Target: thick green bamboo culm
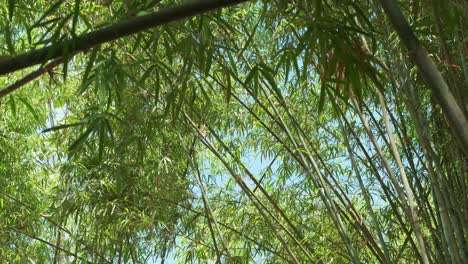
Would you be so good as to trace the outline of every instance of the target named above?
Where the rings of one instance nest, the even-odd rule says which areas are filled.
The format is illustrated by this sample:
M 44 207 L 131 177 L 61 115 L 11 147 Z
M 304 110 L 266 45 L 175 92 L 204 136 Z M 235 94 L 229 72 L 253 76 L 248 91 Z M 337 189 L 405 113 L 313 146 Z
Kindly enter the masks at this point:
M 459 140 L 463 147 L 462 148 L 464 152 L 468 155 L 468 120 L 455 99 L 451 91 L 439 70 L 432 60 L 424 47 L 415 36 L 409 25 L 398 6 L 395 0 L 380 0 L 381 4 L 393 26 L 404 44 L 408 48 L 410 58 L 414 61 L 429 88 L 435 95 L 451 125 L 454 129 L 454 134 Z

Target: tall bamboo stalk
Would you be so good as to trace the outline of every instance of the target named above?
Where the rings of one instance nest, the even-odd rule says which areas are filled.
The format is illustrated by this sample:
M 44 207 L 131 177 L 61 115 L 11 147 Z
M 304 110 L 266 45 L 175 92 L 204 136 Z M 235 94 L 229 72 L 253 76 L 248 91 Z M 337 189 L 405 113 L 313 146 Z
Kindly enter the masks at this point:
M 424 263 L 429 263 L 429 259 L 422 233 L 420 226 L 420 222 L 415 203 L 414 195 L 410 185 L 404 168 L 401 159 L 398 149 L 396 145 L 395 141 L 388 117 L 385 102 L 383 96 L 379 91 L 378 93 L 379 99 L 382 109 L 383 116 L 385 123 L 386 128 L 391 147 L 391 149 L 398 167 L 403 183 L 405 191 L 411 219 L 412 225 L 419 244 Z
M 464 114 L 443 77 L 435 64 L 422 44 L 417 39 L 395 0 L 379 0 L 385 12 L 406 48 L 408 49 L 411 58 L 417 66 L 426 84 L 435 95 L 453 129 L 453 134 L 459 141 L 465 154 L 468 155 L 468 122 Z

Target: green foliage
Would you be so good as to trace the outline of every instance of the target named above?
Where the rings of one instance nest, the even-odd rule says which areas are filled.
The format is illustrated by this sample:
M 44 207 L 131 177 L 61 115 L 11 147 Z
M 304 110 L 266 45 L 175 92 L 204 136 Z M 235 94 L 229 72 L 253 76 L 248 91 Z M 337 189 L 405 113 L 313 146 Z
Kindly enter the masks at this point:
M 425 253 L 432 263 L 464 263 L 468 259 L 467 198 L 467 160 L 433 98 L 403 49 L 377 2 L 370 1 L 300 0 L 252 1 L 145 31 L 76 54 L 63 50 L 65 63 L 0 100 L 0 263 L 149 263 L 165 261 L 180 263 L 350 263 L 420 263 Z M 50 1 L 11 0 L 0 2 L 0 56 L 11 56 L 74 39 L 78 36 L 108 25 L 176 5 L 181 1 L 66 0 Z M 467 69 L 464 25 L 467 7 L 462 1 L 452 0 L 445 5 L 433 0 L 427 7 L 424 1 L 399 2 L 415 33 L 436 61 L 456 98 L 466 114 L 468 99 L 466 95 Z M 405 187 L 413 191 L 420 230 L 419 234 L 408 208 L 410 195 Z M 0 78 L 0 86 L 7 86 L 31 70 L 22 70 Z M 392 150 L 391 133 L 401 159 Z M 418 242 L 418 235 L 423 237 L 425 249 Z M 378 100 L 382 93 L 384 105 Z M 388 117 L 390 129 L 384 124 Z

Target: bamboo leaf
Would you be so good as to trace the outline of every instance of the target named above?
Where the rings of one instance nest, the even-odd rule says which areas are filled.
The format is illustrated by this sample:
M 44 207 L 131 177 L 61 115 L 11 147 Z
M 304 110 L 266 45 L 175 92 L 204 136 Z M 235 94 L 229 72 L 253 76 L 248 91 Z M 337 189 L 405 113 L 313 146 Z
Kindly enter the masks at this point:
M 82 148 L 82 144 L 83 145 L 94 130 L 95 128 L 96 122 L 91 122 L 89 126 L 85 131 L 85 132 L 80 135 L 69 147 L 68 149 L 71 153 L 75 153 L 80 149 Z
M 30 28 L 31 29 L 37 27 L 41 22 L 42 24 L 43 19 L 44 19 L 50 15 L 58 9 L 62 4 L 65 0 L 59 0 L 53 4 L 50 8 L 46 10 L 43 14 Z
M 250 84 L 253 88 L 253 92 L 255 96 L 258 96 L 258 66 L 254 66 L 251 70 L 247 76 L 245 80 L 245 84 L 248 85 Z
M 39 124 L 41 123 L 40 118 L 37 112 L 31 105 L 28 100 L 22 97 L 18 97 L 19 100 L 26 106 L 29 111 L 33 116 L 35 121 Z
M 74 127 L 79 126 L 84 124 L 80 122 L 79 123 L 67 124 L 60 125 L 52 127 L 42 130 L 41 134 L 42 133 L 46 133 L 60 130 L 72 127 Z
M 78 22 L 78 18 L 80 14 L 80 10 L 81 0 L 75 0 L 73 15 L 72 26 L 72 36 L 75 37 L 76 35 L 76 27 Z
M 323 110 L 325 100 L 326 90 L 326 84 L 323 83 L 321 86 L 320 93 L 320 95 L 318 103 L 318 113 L 321 114 Z
M 86 67 L 85 71 L 83 75 L 82 81 L 83 83 L 87 81 L 88 79 L 88 77 L 92 69 L 97 56 L 98 49 L 96 48 L 92 50 L 91 54 Z M 83 87 L 83 84 L 82 85 Z
M 13 17 L 14 13 L 15 5 L 15 0 L 8 0 L 8 19 L 11 21 Z
M 12 112 L 14 118 L 18 117 L 17 116 L 17 113 L 16 104 L 14 96 L 10 96 L 9 101 L 10 108 Z
M 226 77 L 225 78 L 227 82 L 227 90 L 225 91 L 226 97 L 226 103 L 228 107 L 229 107 L 232 91 L 231 75 L 230 75 L 229 71 L 226 70 L 225 72 Z

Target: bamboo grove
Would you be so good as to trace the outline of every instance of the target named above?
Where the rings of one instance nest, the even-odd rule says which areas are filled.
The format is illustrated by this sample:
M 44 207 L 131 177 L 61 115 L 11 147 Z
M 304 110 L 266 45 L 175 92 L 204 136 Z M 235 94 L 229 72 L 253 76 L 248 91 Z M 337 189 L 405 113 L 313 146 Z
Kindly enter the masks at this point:
M 0 5 L 0 263 L 468 263 L 468 87 L 467 2 L 462 0 L 378 0 L 290 0 L 252 1 L 96 0 L 3 0 Z

